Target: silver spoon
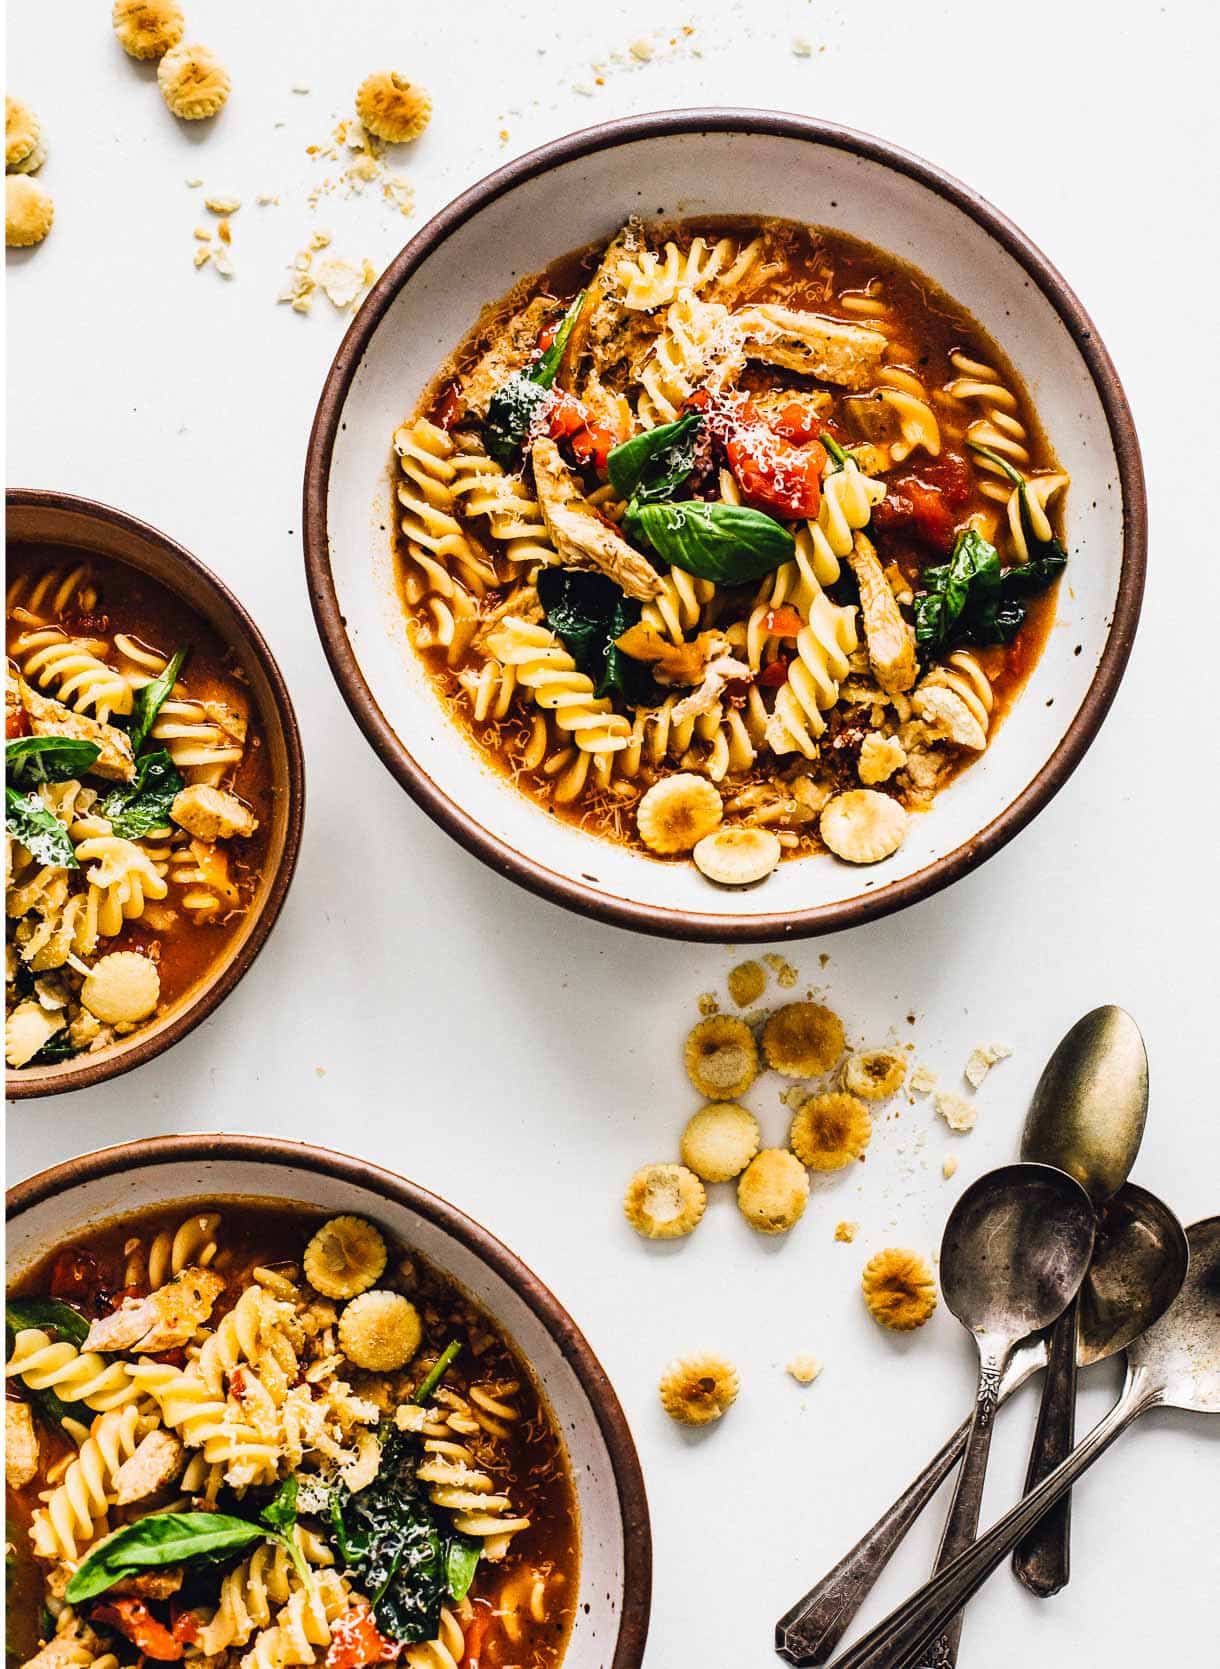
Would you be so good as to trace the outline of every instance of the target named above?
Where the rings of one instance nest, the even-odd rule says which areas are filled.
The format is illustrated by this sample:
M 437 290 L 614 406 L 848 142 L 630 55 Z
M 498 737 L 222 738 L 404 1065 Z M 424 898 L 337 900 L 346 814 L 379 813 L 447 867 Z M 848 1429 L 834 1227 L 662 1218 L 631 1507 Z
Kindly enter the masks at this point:
M 1066 1034 L 1047 1063 L 1034 1094 L 1021 1141 L 1021 1159 L 1053 1165 L 1077 1179 L 1098 1208 L 1126 1182 L 1139 1151 L 1148 1110 L 1148 1060 L 1137 1023 L 1120 1007 L 1105 1005 L 1084 1016 Z M 1026 1492 L 1034 1488 L 1071 1450 L 1075 1441 L 1077 1298 L 1073 1300 L 1048 1334 L 1048 1365 L 1025 1484 Z M 1046 1598 L 1061 1590 L 1070 1579 L 1070 1494 L 1065 1494 L 1014 1552 L 1014 1573 L 1032 1593 Z
M 1159 1406 L 1220 1415 L 1220 1216 L 1192 1225 L 1186 1232 L 1190 1263 L 1180 1293 L 1160 1319 L 1128 1346 L 1126 1382 L 1117 1402 L 1063 1463 L 979 1538 L 836 1662 L 832 1669 L 909 1669 L 928 1660 L 928 1647 L 1024 1535 L 1140 1414 Z
M 1174 1214 L 1160 1201 L 1138 1185 L 1127 1183 L 1102 1213 L 1078 1312 L 1077 1362 L 1083 1368 L 1121 1351 L 1167 1309 L 1181 1287 L 1187 1267 L 1186 1237 Z M 802 1668 L 826 1663 L 905 1535 L 963 1453 L 971 1422 L 964 1422 L 914 1482 L 844 1558 L 776 1623 L 776 1650 L 781 1657 Z M 1002 1403 L 1047 1362 L 1047 1337 L 1045 1333 L 1018 1345 L 1001 1382 L 998 1400 Z
M 941 1242 L 940 1283 L 947 1306 L 975 1338 L 979 1360 L 975 1410 L 934 1569 L 942 1569 L 972 1543 L 976 1535 L 1000 1383 L 1017 1343 L 1047 1327 L 1061 1315 L 1085 1277 L 1094 1244 L 1096 1213 L 1084 1189 L 1066 1173 L 1045 1165 L 1024 1163 L 1000 1167 L 972 1184 L 953 1207 Z M 944 1636 L 937 1640 L 930 1660 L 936 1669 L 954 1669 L 962 1624 L 955 1618 Z

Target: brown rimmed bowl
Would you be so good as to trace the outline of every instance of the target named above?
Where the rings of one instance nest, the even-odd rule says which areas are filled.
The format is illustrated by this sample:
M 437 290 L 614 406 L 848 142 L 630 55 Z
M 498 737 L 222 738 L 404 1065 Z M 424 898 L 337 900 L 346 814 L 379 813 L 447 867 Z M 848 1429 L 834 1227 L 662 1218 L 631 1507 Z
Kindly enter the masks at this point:
M 8 542 L 65 546 L 121 562 L 151 576 L 203 618 L 231 648 L 244 673 L 257 711 L 269 763 L 273 812 L 266 862 L 253 899 L 241 926 L 206 972 L 152 1023 L 107 1048 L 61 1063 L 7 1072 L 6 1096 L 16 1099 L 49 1095 L 89 1087 L 137 1067 L 173 1046 L 218 1007 L 250 968 L 274 925 L 288 891 L 298 855 L 304 814 L 304 761 L 297 721 L 285 680 L 261 632 L 237 598 L 197 558 L 161 531 L 122 511 L 94 501 L 55 491 L 12 489 L 6 494 L 6 535 Z
M 633 117 L 570 135 L 508 164 L 454 200 L 403 249 L 372 289 L 345 337 L 323 388 L 309 445 L 304 488 L 305 560 L 315 618 L 331 668 L 353 715 L 382 761 L 427 813 L 477 857 L 539 895 L 607 922 L 677 938 L 731 941 L 820 933 L 853 926 L 928 897 L 999 851 L 1048 803 L 1080 763 L 1112 701 L 1129 656 L 1141 604 L 1146 556 L 1145 492 L 1137 437 L 1117 373 L 1089 317 L 1061 275 L 1023 233 L 981 197 L 939 169 L 881 140 L 798 115 L 736 110 L 688 110 Z M 570 250 L 610 236 L 633 211 L 649 216 L 772 215 L 828 226 L 875 243 L 932 276 L 996 339 L 1021 373 L 1072 484 L 1066 513 L 1072 562 L 1060 589 L 1056 624 L 1030 680 L 986 755 L 943 791 L 929 815 L 915 818 L 903 848 L 882 864 L 858 868 L 821 856 L 785 862 L 760 888 L 718 891 L 689 864 L 662 863 L 566 824 L 520 793 L 461 736 L 408 643 L 391 567 L 390 438 L 486 303 Z
M 102 1150 L 51 1168 L 10 1189 L 7 1200 L 8 1279 L 16 1280 L 59 1245 L 116 1217 L 181 1202 L 185 1215 L 199 1200 L 271 1200 L 369 1216 L 449 1277 L 494 1318 L 517 1348 L 545 1395 L 565 1442 L 579 1510 L 580 1576 L 573 1631 L 563 1661 L 565 1669 L 640 1669 L 647 1634 L 651 1593 L 651 1532 L 642 1472 L 622 1408 L 604 1370 L 572 1318 L 533 1272 L 488 1231 L 442 1199 L 393 1173 L 356 1158 L 274 1137 L 207 1135 L 157 1137 Z

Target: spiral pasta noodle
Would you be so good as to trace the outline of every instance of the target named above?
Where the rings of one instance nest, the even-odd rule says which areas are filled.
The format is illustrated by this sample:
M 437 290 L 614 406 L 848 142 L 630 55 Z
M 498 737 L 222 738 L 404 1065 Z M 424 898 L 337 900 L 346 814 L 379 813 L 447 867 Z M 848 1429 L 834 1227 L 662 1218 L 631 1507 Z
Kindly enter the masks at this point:
M 77 862 L 82 867 L 93 864 L 86 872 L 90 898 L 96 902 L 98 931 L 105 937 L 113 937 L 121 931 L 125 921 L 138 920 L 143 913 L 146 899 L 159 900 L 166 898 L 168 887 L 156 865 L 138 845 L 128 839 L 111 835 L 90 836 L 76 847 Z
M 959 697 L 986 737 L 989 732 L 994 702 L 994 692 L 990 681 L 974 655 L 964 649 L 951 653 L 945 660 L 934 665 L 921 682 L 921 688 L 940 686 L 949 690 Z
M 59 1484 L 48 1494 L 44 1505 L 33 1514 L 29 1535 L 35 1552 L 42 1558 L 76 1560 L 78 1552 L 107 1532 L 106 1514 L 114 1496 L 114 1480 L 121 1465 L 134 1453 L 146 1422 L 135 1402 L 98 1415 L 78 1453 Z
M 291 1666 L 314 1664 L 317 1649 L 330 1645 L 332 1623 L 350 1605 L 348 1585 L 333 1569 L 324 1568 L 313 1572 L 312 1590 L 297 1585 L 277 1614 L 273 1624 L 259 1632 L 241 1659 L 241 1669 L 287 1669 Z
M 90 712 L 101 722 L 108 722 L 112 715 L 127 716 L 132 712 L 133 689 L 123 674 L 99 658 L 91 641 L 71 638 L 58 627 L 44 627 L 24 633 L 13 644 L 13 652 L 27 681 L 54 692 L 56 699 L 80 713 Z
M 632 310 L 650 311 L 673 302 L 682 290 L 696 294 L 710 286 L 727 291 L 737 288 L 763 258 L 763 240 L 756 238 L 741 246 L 727 236 L 709 244 L 703 237 L 696 237 L 684 252 L 672 240 L 666 243 L 662 255 L 643 249 L 620 260 L 614 270 L 616 280 L 621 289 L 623 305 Z
M 481 1463 L 469 1440 L 480 1432 L 493 1439 L 506 1439 L 518 1415 L 516 1407 L 509 1399 L 520 1387 L 515 1381 L 495 1386 L 472 1386 L 467 1398 L 441 1388 L 422 1428 L 423 1461 L 416 1469 L 416 1478 L 427 1487 L 430 1501 L 452 1513 L 454 1526 L 460 1533 L 482 1540 L 484 1556 L 495 1562 L 505 1557 L 511 1537 L 529 1526 L 529 1517 L 513 1514 L 510 1496 L 497 1488 L 492 1476 Z
M 71 612 L 90 613 L 97 607 L 99 595 L 90 564 L 84 562 L 51 567 L 38 574 L 17 575 L 6 589 L 6 613 L 32 625 L 44 625 Z
M 538 705 L 552 714 L 556 722 L 582 751 L 594 753 L 616 752 L 625 745 L 631 729 L 626 719 L 613 711 L 610 700 L 596 697 L 591 679 L 577 670 L 574 660 L 554 633 L 544 626 L 508 616 L 488 640 L 489 649 L 504 666 L 513 668 L 518 683 L 530 691 Z
M 216 1235 L 221 1221 L 219 1213 L 209 1212 L 188 1217 L 174 1230 L 162 1230 L 149 1245 L 147 1260 L 147 1279 L 150 1287 L 156 1289 L 188 1266 L 205 1267 L 211 1264 L 219 1249 Z
M 5 1367 L 6 1378 L 16 1377 L 32 1391 L 52 1390 L 63 1402 L 78 1402 L 100 1414 L 139 1400 L 140 1391 L 133 1382 L 127 1364 L 120 1360 L 109 1360 L 94 1352 L 82 1353 L 68 1340 L 53 1342 L 47 1333 L 38 1329 L 22 1329 L 16 1333 L 12 1352 Z
M 192 1368 L 212 1396 L 222 1396 L 226 1378 L 240 1362 L 250 1365 L 275 1404 L 282 1402 L 298 1371 L 298 1356 L 286 1329 L 293 1316 L 292 1306 L 274 1298 L 257 1285 L 247 1289 L 200 1346 Z
M 260 1436 L 249 1424 L 234 1417 L 223 1397 L 211 1393 L 198 1375 L 163 1363 L 139 1361 L 130 1370 L 134 1383 L 157 1404 L 164 1426 L 177 1433 L 188 1447 L 200 1449 L 209 1464 L 223 1463 L 227 1481 L 236 1489 L 275 1479 L 279 1457 L 279 1445 Z
M 409 1669 L 458 1669 L 465 1652 L 465 1637 L 461 1626 L 450 1607 L 442 1606 L 438 1636 L 433 1641 L 405 1647 L 401 1662 Z
M 945 385 L 943 392 L 950 402 L 974 408 L 978 415 L 969 420 L 964 432 L 966 440 L 975 447 L 982 446 L 1004 458 L 1012 467 L 1024 473 L 1031 461 L 1028 430 L 1019 417 L 1019 402 L 994 367 L 959 351 L 950 355 L 950 361 L 957 375 Z M 982 490 L 986 496 L 1006 503 L 1010 496 L 1010 485 L 997 464 L 980 454 L 976 454 L 978 467 L 996 479 L 983 480 Z

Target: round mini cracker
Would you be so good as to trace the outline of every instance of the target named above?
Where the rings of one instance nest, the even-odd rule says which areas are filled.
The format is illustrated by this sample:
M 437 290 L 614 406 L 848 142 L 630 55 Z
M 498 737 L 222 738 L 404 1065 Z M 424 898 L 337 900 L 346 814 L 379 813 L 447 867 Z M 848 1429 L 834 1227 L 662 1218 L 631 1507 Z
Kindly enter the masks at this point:
M 215 117 L 227 101 L 231 85 L 229 74 L 215 54 L 207 47 L 198 43 L 186 43 L 174 47 L 161 58 L 157 73 L 158 84 L 167 108 L 181 120 L 203 120 Z
M 681 1137 L 680 1152 L 684 1164 L 706 1183 L 726 1182 L 739 1175 L 758 1150 L 761 1138 L 758 1122 L 748 1110 L 734 1103 L 711 1103 L 694 1114 L 688 1122 Z
M 639 801 L 636 813 L 637 830 L 641 839 L 649 849 L 661 855 L 670 856 L 688 852 L 719 827 L 723 814 L 723 801 L 717 788 L 706 778 L 693 773 L 681 772 L 663 778 L 649 787 Z
M 841 1091 L 811 1097 L 802 1104 L 793 1117 L 790 1130 L 790 1145 L 799 1160 L 811 1169 L 825 1172 L 842 1169 L 861 1157 L 867 1148 L 871 1136 L 872 1122 L 867 1107 L 856 1097 Z
M 894 1050 L 858 1051 L 848 1056 L 844 1064 L 842 1076 L 844 1088 L 851 1094 L 869 1101 L 881 1101 L 891 1098 L 902 1086 L 906 1077 L 906 1060 Z
M 88 972 L 81 988 L 80 999 L 84 1007 L 99 1020 L 110 1025 L 136 1024 L 153 1014 L 160 999 L 160 978 L 156 965 L 147 958 L 133 951 L 115 951 L 102 956 Z
M 914 1329 L 925 1324 L 936 1308 L 937 1294 L 934 1274 L 927 1261 L 910 1249 L 888 1248 L 877 1253 L 866 1265 L 862 1274 L 862 1291 L 869 1312 L 878 1323 L 893 1330 L 905 1331 Z
M 402 1368 L 414 1357 L 422 1340 L 423 1329 L 418 1310 L 405 1296 L 388 1290 L 370 1290 L 352 1299 L 343 1309 L 338 1322 L 338 1344 L 344 1355 L 357 1367 L 374 1372 L 392 1372 Z
M 632 1228 L 645 1238 L 658 1239 L 676 1238 L 689 1234 L 701 1219 L 706 1208 L 706 1193 L 702 1183 L 694 1173 L 683 1165 L 663 1163 L 641 1167 L 631 1178 L 623 1202 L 624 1213 Z
M 317 1229 L 305 1249 L 302 1266 L 305 1278 L 316 1291 L 331 1299 L 350 1299 L 373 1287 L 384 1271 L 387 1263 L 387 1249 L 380 1231 L 371 1223 L 359 1216 L 344 1214 L 328 1220 Z
M 745 1093 L 757 1076 L 758 1056 L 753 1034 L 743 1021 L 732 1016 L 714 1015 L 698 1023 L 687 1036 L 684 1046 L 684 1062 L 689 1077 L 696 1090 L 710 1102 L 730 1101 Z
M 803 1001 L 784 1005 L 769 1017 L 762 1031 L 762 1049 L 768 1064 L 782 1075 L 799 1078 L 819 1077 L 830 1070 L 842 1055 L 845 1045 L 845 1035 L 842 1021 L 832 1010 L 816 1003 Z
M 368 76 L 358 89 L 355 102 L 357 115 L 363 126 L 378 138 L 390 143 L 408 143 L 422 135 L 429 123 L 432 111 L 432 100 L 426 90 L 396 72 L 377 72 Z
M 132 58 L 143 61 L 158 60 L 179 44 L 185 31 L 185 16 L 175 0 L 114 0 L 111 17 L 113 30 L 120 46 Z
M 786 1233 L 799 1221 L 805 1210 L 810 1188 L 808 1173 L 793 1153 L 782 1149 L 764 1149 L 755 1156 L 742 1175 L 737 1188 L 737 1204 L 750 1226 L 760 1233 L 771 1235 Z
M 673 1360 L 663 1372 L 658 1387 L 662 1407 L 671 1418 L 682 1424 L 701 1426 L 719 1420 L 736 1399 L 740 1384 L 738 1372 L 728 1358 L 712 1353 L 703 1353 Z
M 44 240 L 50 230 L 54 220 L 54 203 L 49 193 L 29 175 L 16 173 L 6 176 L 6 246 L 14 248 L 32 247 Z
M 23 168 L 37 151 L 40 135 L 40 123 L 34 111 L 22 101 L 6 94 L 6 171 Z
M 905 839 L 909 823 L 909 814 L 896 799 L 871 788 L 861 788 L 840 793 L 827 802 L 821 813 L 819 827 L 821 839 L 830 851 L 844 861 L 857 864 L 870 864 L 882 861 L 897 851 Z

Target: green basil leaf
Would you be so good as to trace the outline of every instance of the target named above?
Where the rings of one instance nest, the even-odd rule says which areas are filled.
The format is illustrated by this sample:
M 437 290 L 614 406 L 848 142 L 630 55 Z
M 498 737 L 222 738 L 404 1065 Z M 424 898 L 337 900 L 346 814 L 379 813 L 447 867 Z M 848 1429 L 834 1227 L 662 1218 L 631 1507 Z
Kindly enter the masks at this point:
M 997 549 L 972 527 L 958 534 L 948 563 L 925 570 L 922 579 L 925 590 L 915 604 L 915 633 L 917 645 L 926 655 L 933 656 L 962 641 L 988 642 L 1001 594 L 1001 571 Z
M 843 469 L 848 461 L 848 454 L 840 444 L 830 435 L 824 432 L 820 436 L 821 443 L 834 463 L 837 471 Z
M 94 1546 L 73 1575 L 64 1594 L 69 1604 L 80 1603 L 108 1590 L 124 1576 L 139 1570 L 176 1565 L 203 1558 L 213 1559 L 266 1538 L 267 1530 L 261 1525 L 220 1513 L 163 1513 L 149 1514 L 121 1528 Z
M 538 411 L 548 398 L 547 391 L 524 372 L 515 372 L 491 397 L 483 427 L 483 437 L 489 456 L 509 469 L 517 463 L 527 435 Z
M 14 739 L 6 742 L 6 769 L 12 781 L 25 786 L 41 783 L 59 782 L 82 776 L 88 772 L 100 754 L 101 748 L 93 742 L 61 735 L 45 735 Z
M 635 436 L 612 449 L 607 458 L 608 479 L 622 498 L 634 500 L 637 505 L 669 499 L 690 476 L 703 423 L 699 413 L 691 413 L 675 422 L 663 425 Z
M 608 576 L 589 571 L 546 567 L 539 572 L 536 583 L 547 624 L 561 639 L 581 672 L 592 679 L 597 697 L 619 692 L 631 706 L 655 706 L 660 698 L 650 667 L 617 649 L 617 639 L 641 618 L 641 603 L 626 596 Z
M 762 577 L 792 558 L 795 542 L 791 532 L 768 515 L 747 507 L 695 501 L 630 505 L 625 522 L 629 532 L 647 542 L 665 562 L 698 576 L 726 585 L 744 584 Z
M 76 1309 L 57 1299 L 35 1296 L 10 1298 L 6 1303 L 5 1313 L 7 1326 L 15 1332 L 31 1329 L 55 1332 L 58 1338 L 80 1347 L 89 1331 L 89 1323 Z
M 275 1531 L 289 1536 L 296 1525 L 298 1513 L 297 1503 L 298 1491 L 298 1479 L 290 1475 L 281 1485 L 269 1503 L 262 1510 L 260 1514 L 261 1521 Z
M 80 868 L 68 830 L 50 810 L 45 807 L 34 792 L 24 796 L 6 783 L 6 828 L 41 864 L 72 869 Z
M 570 305 L 551 345 L 527 372 L 533 382 L 545 389 L 552 388 L 568 340 L 582 309 L 587 292 L 581 290 Z
M 185 785 L 166 748 L 159 748 L 141 755 L 136 764 L 136 775 L 132 782 L 117 786 L 106 795 L 101 806 L 101 814 L 110 820 L 115 834 L 128 839 L 135 839 L 168 825 L 170 809 L 176 796 Z
M 129 734 L 133 753 L 139 754 L 162 706 L 172 690 L 189 650 L 183 647 L 175 652 L 160 675 L 135 691 Z
M 466 1597 L 472 1584 L 482 1551 L 482 1540 L 455 1534 L 450 1540 L 446 1550 L 446 1577 L 450 1598 L 459 1603 Z
M 412 1393 L 412 1402 L 418 1405 L 426 1404 L 462 1348 L 459 1341 L 453 1339 L 443 1350 L 432 1368 Z

